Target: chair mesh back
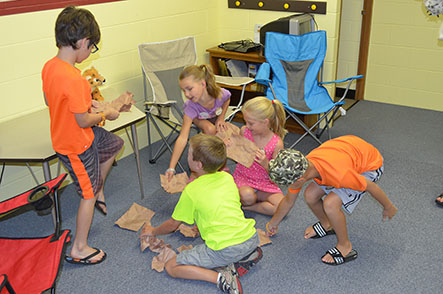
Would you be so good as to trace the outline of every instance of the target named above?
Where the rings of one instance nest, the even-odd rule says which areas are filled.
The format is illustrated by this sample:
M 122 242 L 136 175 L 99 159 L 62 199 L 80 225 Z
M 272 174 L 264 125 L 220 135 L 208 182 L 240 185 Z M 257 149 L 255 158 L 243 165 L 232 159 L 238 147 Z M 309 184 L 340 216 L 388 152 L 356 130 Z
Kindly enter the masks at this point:
M 165 42 L 139 44 L 138 48 L 143 70 L 151 86 L 153 94 L 153 102 L 177 101 L 177 105 L 178 109 L 183 110 L 183 106 L 185 99 L 179 86 L 178 79 L 180 72 L 187 66 L 196 64 L 197 60 L 196 53 L 195 41 L 193 37 L 187 37 L 179 39 Z M 183 118 L 172 108 L 175 119 L 181 122 Z
M 290 107 L 306 112 L 312 111 L 306 104 L 304 97 L 304 84 L 306 76 L 306 73 L 313 60 L 314 59 L 309 60 L 296 62 L 292 62 L 281 60 L 282 65 L 284 70 L 286 74 L 286 80 L 288 88 L 288 103 Z
M 285 106 L 305 112 L 308 112 L 315 107 L 316 102 L 314 101 L 319 94 L 323 95 L 325 90 L 324 88 L 318 85 L 317 77 L 326 54 L 326 31 L 316 31 L 302 35 L 293 35 L 271 32 L 266 32 L 265 56 L 273 71 L 273 78 L 272 85 L 277 97 Z M 267 97 L 272 97 L 272 93 L 267 93 Z

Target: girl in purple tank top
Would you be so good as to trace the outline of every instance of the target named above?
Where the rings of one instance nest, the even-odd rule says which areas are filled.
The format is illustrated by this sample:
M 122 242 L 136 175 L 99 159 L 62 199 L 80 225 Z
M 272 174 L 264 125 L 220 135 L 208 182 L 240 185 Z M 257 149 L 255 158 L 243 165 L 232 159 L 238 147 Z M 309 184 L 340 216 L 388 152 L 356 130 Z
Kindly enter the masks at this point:
M 187 67 L 180 73 L 179 80 L 179 85 L 187 99 L 184 105 L 184 114 L 182 127 L 179 136 L 176 141 L 174 147 L 169 166 L 165 174 L 170 181 L 175 172 L 175 168 L 186 146 L 192 124 L 196 125 L 204 134 L 215 135 L 217 131 L 222 131 L 227 129 L 226 124 L 224 119 L 230 102 L 231 93 L 227 90 L 219 87 L 215 81 L 215 77 L 210 67 L 206 65 L 193 65 Z

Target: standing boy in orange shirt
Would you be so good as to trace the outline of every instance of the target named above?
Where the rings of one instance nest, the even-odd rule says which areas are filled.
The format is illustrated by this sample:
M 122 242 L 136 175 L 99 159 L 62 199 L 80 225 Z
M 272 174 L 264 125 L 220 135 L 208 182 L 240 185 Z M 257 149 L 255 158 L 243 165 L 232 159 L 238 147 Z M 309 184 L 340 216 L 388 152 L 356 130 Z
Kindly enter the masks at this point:
M 289 185 L 289 191 L 285 198 L 281 201 L 276 212 L 266 227 L 269 235 L 275 234 L 281 221 L 288 213 L 292 207 L 304 183 L 313 180 L 305 190 L 305 198 L 306 202 L 319 221 L 305 230 L 305 238 L 319 238 L 332 234 L 336 234 L 338 244 L 323 255 L 322 262 L 332 265 L 337 265 L 357 258 L 357 253 L 353 248 L 348 236 L 345 216 L 342 209 L 350 214 L 361 199 L 362 195 L 367 191 L 383 206 L 383 219 L 392 218 L 398 210 L 389 199 L 382 189 L 375 183 L 383 173 L 383 159 L 380 153 L 374 146 L 355 136 L 342 136 L 328 141 L 311 151 L 306 157 L 298 151 L 289 149 L 281 150 L 275 159 L 269 162 L 269 173 L 272 180 L 281 185 Z
M 52 145 L 60 160 L 68 170 L 78 192 L 82 197 L 78 210 L 75 236 L 70 255 L 65 258 L 67 262 L 86 265 L 97 264 L 106 259 L 106 252 L 89 246 L 87 240 L 94 213 L 94 206 L 101 212 L 106 215 L 106 206 L 104 200 L 103 188 L 104 182 L 115 158 L 123 145 L 123 140 L 117 136 L 95 125 L 104 125 L 105 120 L 114 120 L 118 118 L 119 112 L 110 108 L 100 113 L 94 113 L 90 111 L 92 102 L 90 85 L 86 79 L 82 77 L 80 70 L 75 67 L 75 63 L 80 63 L 98 50 L 97 44 L 100 40 L 100 32 L 99 27 L 92 13 L 87 10 L 70 6 L 64 9 L 58 16 L 55 28 L 56 44 L 59 49 L 57 55 L 46 63 L 42 71 L 43 90 L 45 97 L 45 102 L 49 107 L 51 123 L 51 133 Z M 125 96 L 133 95 L 126 91 Z

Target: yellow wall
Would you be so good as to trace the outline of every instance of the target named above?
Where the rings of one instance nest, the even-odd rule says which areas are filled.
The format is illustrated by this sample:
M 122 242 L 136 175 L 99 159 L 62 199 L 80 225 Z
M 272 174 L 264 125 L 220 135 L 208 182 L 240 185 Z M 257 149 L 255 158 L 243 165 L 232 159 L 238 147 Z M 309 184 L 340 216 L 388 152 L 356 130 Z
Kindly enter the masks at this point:
M 173 0 L 169 1 L 131 0 L 86 6 L 95 16 L 101 27 L 103 40 L 99 43 L 100 50 L 78 67 L 83 70 L 93 65 L 107 78 L 107 85 L 102 88 L 102 92 L 110 88 L 116 93 L 128 90 L 134 93 L 140 108 L 143 100 L 143 86 L 137 48 L 138 43 L 161 41 L 192 35 L 196 37 L 199 63 L 208 63 L 208 57 L 205 50 L 222 42 L 248 38 L 254 39 L 254 24 L 263 24 L 289 14 L 281 12 L 227 9 L 227 0 Z M 443 66 L 442 42 L 436 39 L 441 19 L 426 16 L 421 0 L 406 1 L 400 0 L 375 0 L 366 94 L 365 99 L 384 102 L 439 110 L 443 110 L 443 99 L 440 86 Z M 46 107 L 43 102 L 40 73 L 44 63 L 56 54 L 54 35 L 55 18 L 62 9 L 0 17 L 0 69 L 0 93 L 0 122 Z M 328 32 L 328 49 L 325 64 L 324 80 L 332 80 L 336 78 L 338 38 L 341 0 L 327 1 L 327 15 L 315 15 L 319 28 Z M 34 183 L 25 166 L 7 166 L 0 191 L 0 198 L 13 195 L 32 187 Z M 138 125 L 140 148 L 147 145 L 146 122 Z M 32 165 L 32 169 L 36 171 L 39 181 L 44 181 L 40 165 Z M 132 153 L 127 143 L 122 156 Z M 56 174 L 56 165 L 52 163 L 52 175 Z M 4 141 L 0 133 L 0 148 Z M 120 135 L 125 138 L 123 130 Z
M 208 63 L 206 48 L 213 47 L 224 41 L 249 38 L 253 38 L 254 24 L 263 24 L 289 13 L 264 11 L 227 9 L 227 0 L 173 0 L 169 1 L 131 0 L 104 4 L 85 6 L 95 15 L 102 32 L 102 40 L 99 45 L 100 51 L 93 55 L 78 67 L 83 70 L 93 65 L 107 78 L 107 85 L 102 87 L 102 93 L 118 93 L 128 90 L 134 93 L 138 105 L 142 110 L 143 86 L 137 48 L 138 43 L 162 41 L 192 35 L 196 38 L 199 63 Z M 54 22 L 61 9 L 47 11 L 6 16 L 0 17 L 0 51 L 1 57 L 0 90 L 2 94 L 0 102 L 0 122 L 44 108 L 40 74 L 43 64 L 57 53 L 54 37 Z M 339 3 L 335 0 L 328 2 L 328 14 L 316 16 L 320 29 L 327 30 L 329 46 L 326 61 L 325 79 L 335 79 L 335 73 L 338 37 L 336 29 L 339 17 Z M 4 177 L 0 194 L 0 199 L 19 193 L 35 185 L 25 166 L 8 165 Z M 147 145 L 146 122 L 138 125 L 140 148 Z M 37 173 L 38 180 L 42 182 L 43 177 L 40 165 L 31 165 L 32 169 Z M 130 146 L 126 143 L 122 157 L 132 152 Z M 54 160 L 51 164 L 51 171 L 54 176 L 57 168 Z M 125 139 L 124 131 L 118 133 Z M 105 91 L 111 87 L 113 91 Z
M 143 85 L 137 47 L 139 43 L 162 41 L 193 35 L 196 39 L 199 62 L 205 62 L 205 49 L 219 43 L 218 22 L 218 2 L 203 0 L 173 0 L 167 1 L 131 0 L 86 6 L 95 16 L 101 28 L 102 40 L 98 45 L 100 50 L 78 66 L 82 70 L 94 65 L 107 80 L 106 85 L 101 88 L 104 94 L 110 87 L 115 94 L 128 90 L 134 93 L 139 107 L 143 110 Z M 44 108 L 40 73 L 45 62 L 56 54 L 54 31 L 55 20 L 61 9 L 6 16 L 0 16 L 0 69 L 0 91 L 2 95 L 0 101 L 0 122 Z M 25 165 L 7 165 L 0 191 L 0 198 L 14 195 L 34 186 L 35 184 Z M 138 125 L 140 148 L 147 145 L 146 122 Z M 37 173 L 38 181 L 43 182 L 42 165 L 32 164 L 32 169 Z M 130 145 L 126 143 L 122 157 L 132 152 Z M 57 167 L 54 160 L 51 165 L 52 176 L 56 175 Z M 0 133 L 0 149 L 5 142 Z M 125 131 L 118 133 L 126 140 Z
M 373 14 L 365 94 L 365 100 L 377 101 L 414 107 L 443 111 L 443 89 L 442 85 L 443 69 L 443 41 L 439 41 L 438 38 L 442 17 L 428 16 L 421 0 L 406 1 L 400 0 L 375 0 Z

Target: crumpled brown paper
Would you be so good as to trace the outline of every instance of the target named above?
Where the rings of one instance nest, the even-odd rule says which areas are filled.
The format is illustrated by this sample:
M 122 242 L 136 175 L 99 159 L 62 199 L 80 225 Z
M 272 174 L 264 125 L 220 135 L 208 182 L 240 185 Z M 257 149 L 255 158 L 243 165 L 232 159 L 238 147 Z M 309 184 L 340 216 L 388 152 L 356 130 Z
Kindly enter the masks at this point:
M 148 247 L 152 252 L 159 253 L 160 253 L 164 247 L 171 247 L 170 244 L 165 244 L 164 240 L 158 238 L 153 236 L 148 236 L 140 238 L 140 242 L 141 251 L 144 252 Z
M 230 123 L 226 123 L 228 130 L 221 132 L 217 132 L 216 135 L 217 136 L 225 141 L 229 141 L 229 144 L 227 144 L 227 157 L 249 168 L 253 164 L 255 155 L 255 151 L 259 149 L 253 142 L 240 135 L 240 129 L 236 126 Z
M 186 246 L 188 245 L 181 245 L 181 246 L 177 248 L 177 251 L 180 253 L 183 251 L 192 249 L 194 247 L 191 245 Z
M 172 249 L 170 244 L 165 244 L 164 240 L 158 238 L 154 236 L 144 236 L 140 238 L 140 245 L 142 253 L 147 247 L 153 252 L 160 253 L 156 256 L 154 256 L 150 267 L 158 272 L 162 272 L 167 261 L 177 255 L 175 251 Z M 141 231 L 141 235 L 146 231 L 152 228 L 150 222 L 146 222 L 143 227 Z M 186 246 L 188 245 L 181 245 L 176 251 L 181 252 L 184 250 L 188 250 L 192 248 L 192 245 Z
M 181 223 L 178 229 L 185 237 L 189 237 L 194 238 L 200 235 L 199 231 L 197 227 L 198 226 L 188 226 Z
M 164 269 L 166 262 L 177 255 L 175 251 L 172 249 L 168 247 L 164 247 L 160 253 L 159 255 L 153 257 L 151 268 L 157 271 L 158 272 L 162 272 Z
M 117 225 L 121 228 L 130 230 L 134 231 L 138 231 L 143 225 L 146 222 L 150 223 L 151 218 L 154 216 L 155 212 L 136 203 L 133 203 L 129 210 L 122 215 L 115 223 Z
M 228 122 L 227 122 L 224 124 L 228 127 L 227 128 L 225 131 L 219 132 L 218 131 L 217 136 L 221 138 L 221 139 L 225 139 L 230 137 L 235 134 L 238 135 L 240 135 L 240 128 L 233 124 Z
M 187 184 L 189 180 L 189 178 L 185 172 L 183 173 L 177 174 L 172 177 L 171 181 L 168 181 L 168 179 L 166 175 L 160 174 L 161 185 L 166 192 L 173 194 L 178 193 L 183 191 Z
M 110 102 L 101 101 L 101 102 L 94 100 L 93 99 L 92 108 L 92 112 L 103 112 L 106 108 L 111 107 L 118 111 L 119 112 L 129 112 L 132 105 L 135 104 L 135 101 L 132 94 L 125 93 L 125 94 L 120 95 L 119 97 L 114 100 Z
M 272 244 L 272 242 L 268 236 L 267 236 L 266 232 L 260 229 L 257 229 L 257 231 L 259 238 L 260 241 L 258 246 L 261 247 L 268 244 Z

